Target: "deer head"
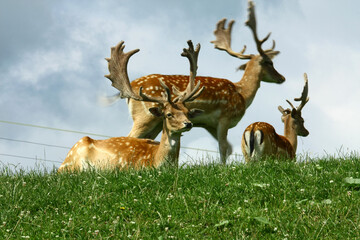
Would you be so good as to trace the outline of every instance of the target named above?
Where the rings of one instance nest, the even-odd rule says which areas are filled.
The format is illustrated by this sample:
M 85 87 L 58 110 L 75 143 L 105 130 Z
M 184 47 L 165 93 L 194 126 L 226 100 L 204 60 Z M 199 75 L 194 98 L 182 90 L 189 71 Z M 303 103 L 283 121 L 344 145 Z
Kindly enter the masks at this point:
M 211 41 L 217 49 L 225 51 L 232 56 L 241 59 L 247 60 L 258 58 L 259 63 L 262 67 L 262 76 L 261 80 L 267 82 L 281 83 L 285 81 L 285 78 L 274 68 L 273 63 L 271 59 L 279 53 L 279 51 L 274 51 L 275 46 L 275 42 L 273 39 L 273 44 L 271 48 L 266 50 L 262 50 L 262 44 L 269 39 L 271 33 L 268 34 L 264 39 L 260 40 L 257 34 L 256 24 L 255 9 L 253 1 L 249 1 L 248 12 L 248 19 L 245 24 L 249 27 L 252 32 L 256 45 L 259 55 L 248 54 L 244 54 L 246 48 L 246 44 L 240 52 L 236 52 L 231 49 L 231 33 L 233 25 L 236 22 L 233 20 L 230 21 L 227 28 L 225 28 L 226 20 L 228 19 L 223 19 L 218 22 L 214 33 L 217 40 Z M 238 69 L 242 70 L 246 69 L 248 63 L 241 65 Z
M 150 113 L 157 117 L 162 117 L 166 126 L 166 129 L 172 133 L 187 131 L 193 127 L 188 117 L 194 117 L 202 112 L 202 110 L 194 109 L 189 110 L 184 106 L 185 102 L 189 102 L 194 100 L 201 94 L 205 87 L 200 88 L 200 81 L 196 85 L 194 84 L 197 66 L 197 59 L 200 48 L 200 44 L 195 51 L 191 41 L 188 41 L 189 49 L 184 49 L 182 56 L 188 57 L 190 64 L 190 78 L 188 86 L 183 93 L 175 88 L 174 94 L 177 95 L 172 101 L 171 92 L 167 85 L 161 80 L 159 80 L 160 84 L 164 89 L 164 94 L 160 97 L 151 97 L 143 93 L 141 86 L 139 90 L 139 94 L 134 93 L 131 87 L 127 71 L 127 64 L 131 56 L 139 51 L 139 48 L 126 53 L 123 51 L 125 47 L 123 40 L 116 46 L 111 48 L 111 58 L 106 58 L 110 74 L 104 76 L 112 81 L 112 86 L 120 91 L 119 96 L 122 98 L 130 98 L 138 101 L 142 101 L 158 103 L 160 107 L 155 107 L 149 108 Z
M 293 105 L 289 100 L 286 100 L 289 104 L 291 107 L 291 109 L 288 108 L 284 110 L 281 106 L 277 107 L 282 114 L 282 118 L 281 116 L 282 122 L 284 122 L 285 123 L 289 121 L 289 125 L 293 128 L 298 136 L 304 136 L 304 137 L 309 135 L 309 131 L 304 127 L 304 120 L 301 115 L 301 111 L 305 105 L 309 100 L 308 93 L 308 80 L 307 75 L 308 74 L 304 73 L 304 77 L 305 83 L 301 96 L 301 97 L 293 99 L 296 101 L 300 101 L 300 104 L 296 109 Z

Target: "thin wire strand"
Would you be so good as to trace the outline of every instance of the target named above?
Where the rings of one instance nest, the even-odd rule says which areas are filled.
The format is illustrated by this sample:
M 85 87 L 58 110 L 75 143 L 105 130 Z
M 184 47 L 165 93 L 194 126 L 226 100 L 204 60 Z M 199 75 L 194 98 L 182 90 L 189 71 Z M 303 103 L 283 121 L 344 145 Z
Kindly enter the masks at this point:
M 38 158 L 23 156 L 9 154 L 6 154 L 0 153 L 0 156 L 4 156 L 18 158 L 26 159 L 35 160 L 48 162 L 61 163 L 63 162 L 60 161 L 45 159 Z
M 69 130 L 65 129 L 57 128 L 43 126 L 31 124 L 16 122 L 0 120 L 0 123 L 4 123 L 8 124 L 24 126 L 29 127 L 39 128 L 51 130 L 58 131 L 74 133 L 79 134 L 87 135 L 98 136 L 102 137 L 111 138 L 111 136 L 104 135 L 100 134 L 84 132 L 80 131 Z
M 91 133 L 79 131 L 69 130 L 44 126 L 37 125 L 31 124 L 23 123 L 8 121 L 0 120 L 0 123 L 4 123 L 8 124 L 17 125 L 28 127 L 32 127 L 56 131 L 60 131 L 74 133 L 86 135 L 98 136 L 103 137 L 111 138 L 111 136 L 103 135 L 104 134 Z M 12 141 L 27 143 L 40 145 L 52 147 L 58 147 L 63 148 L 70 149 L 70 147 L 66 147 L 53 145 L 48 144 L 31 142 L 32 141 L 17 140 L 6 138 L 0 137 L 0 139 Z M 218 153 L 218 151 L 204 149 L 188 147 L 182 147 L 180 148 L 198 151 L 202 151 L 209 152 Z
M 43 126 L 32 124 L 23 123 L 10 121 L 0 120 L 0 123 L 10 124 L 15 125 L 27 127 L 31 127 L 45 129 L 49 130 L 66 132 L 79 134 L 97 136 L 102 137 L 111 138 L 111 136 L 100 134 L 85 132 L 72 130 Z M 11 141 L 15 142 L 19 142 L 29 144 L 39 145 L 48 147 L 52 147 L 66 149 L 71 149 L 70 147 L 55 145 L 49 144 L 30 141 L 13 139 L 10 138 L 0 137 L 1 140 Z M 33 160 L 58 163 L 63 163 L 59 161 L 31 157 L 15 155 L 11 154 L 6 154 L 0 153 L 1 156 L 20 158 Z M 188 147 L 181 147 L 182 149 L 186 149 L 195 151 L 199 151 L 215 153 L 220 153 L 217 151 L 204 149 Z M 232 154 L 230 155 L 240 155 L 236 153 Z
M 0 137 L 1 140 L 5 140 L 9 141 L 25 143 L 29 144 L 45 146 L 50 147 L 66 149 L 72 149 L 69 147 L 61 146 L 49 144 L 42 143 L 29 141 L 21 140 L 12 139 L 8 138 Z

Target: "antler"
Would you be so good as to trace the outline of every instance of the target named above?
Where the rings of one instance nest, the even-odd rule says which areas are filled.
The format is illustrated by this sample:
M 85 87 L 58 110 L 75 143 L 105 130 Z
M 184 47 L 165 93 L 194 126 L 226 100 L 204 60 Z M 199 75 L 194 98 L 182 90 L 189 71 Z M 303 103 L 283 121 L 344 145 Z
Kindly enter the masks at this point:
M 227 20 L 226 17 L 218 22 L 216 26 L 216 30 L 214 32 L 215 37 L 216 35 L 216 40 L 210 42 L 214 44 L 217 49 L 226 51 L 226 52 L 232 56 L 242 59 L 250 59 L 252 55 L 245 55 L 242 53 L 244 53 L 246 49 L 246 45 L 244 45 L 244 47 L 240 52 L 236 52 L 231 49 L 231 35 L 232 27 L 235 22 L 236 21 L 232 20 L 228 23 L 228 27 L 226 30 L 225 25 L 225 24 Z
M 246 49 L 246 44 L 240 52 L 236 52 L 231 49 L 231 35 L 232 27 L 235 22 L 236 21 L 232 20 L 228 23 L 228 28 L 225 28 L 226 18 L 224 18 L 217 23 L 216 29 L 214 33 L 216 37 L 216 40 L 210 42 L 215 44 L 215 48 L 225 51 L 232 56 L 242 59 L 249 59 L 253 56 L 251 54 L 245 55 L 244 53 Z M 256 43 L 257 49 L 259 53 L 263 56 L 267 53 L 273 51 L 275 47 L 275 42 L 273 39 L 273 44 L 271 48 L 264 51 L 261 46 L 270 37 L 271 33 L 269 33 L 263 40 L 259 40 L 257 33 L 255 10 L 254 3 L 250 0 L 249 0 L 248 13 L 248 19 L 245 23 L 251 30 Z
M 111 48 L 111 58 L 105 58 L 108 62 L 108 67 L 110 74 L 104 76 L 112 81 L 112 86 L 120 91 L 120 98 L 132 98 L 136 100 L 142 100 L 138 95 L 133 92 L 130 83 L 128 76 L 127 69 L 127 65 L 129 60 L 131 56 L 139 51 L 139 49 L 137 49 L 124 53 L 124 47 L 125 49 L 124 41 L 121 41 L 119 44 Z
M 294 109 L 298 112 L 300 112 L 305 105 L 309 100 L 308 93 L 308 78 L 306 73 L 304 73 L 304 78 L 305 82 L 304 87 L 302 92 L 301 97 L 297 98 L 294 98 L 295 101 L 301 101 L 300 105 L 296 108 L 293 105 L 289 100 L 285 100 L 288 102 L 292 109 Z M 283 110 L 281 106 L 279 106 L 279 110 L 284 114 L 287 110 L 290 111 L 290 109 Z
M 263 50 L 261 47 L 264 42 L 267 41 L 271 34 L 271 31 L 264 39 L 260 40 L 259 39 L 257 33 L 256 23 L 255 10 L 254 3 L 250 0 L 249 0 L 248 13 L 248 19 L 245 23 L 251 30 L 256 43 L 257 49 L 260 54 L 261 55 L 265 55 L 265 52 L 273 50 L 275 47 L 275 42 L 273 39 L 273 44 L 272 48 L 267 50 Z
M 199 90 L 200 86 L 200 82 L 199 80 L 195 86 L 195 79 L 197 71 L 198 66 L 197 65 L 198 56 L 200 49 L 200 44 L 197 44 L 195 51 L 194 48 L 193 44 L 191 40 L 187 42 L 189 46 L 188 50 L 184 47 L 182 55 L 180 56 L 187 57 L 190 63 L 190 71 L 189 82 L 185 90 L 186 91 L 180 92 L 174 85 L 173 87 L 173 91 L 177 96 L 175 100 L 174 101 L 188 102 L 192 101 L 198 97 L 201 94 L 205 87 L 203 87 Z
M 119 44 L 111 48 L 111 58 L 105 58 L 108 62 L 108 66 L 110 74 L 104 76 L 112 81 L 112 86 L 120 91 L 119 96 L 122 98 L 131 98 L 135 100 L 152 102 L 163 103 L 170 101 L 171 97 L 170 93 L 170 89 L 164 84 L 161 80 L 160 83 L 165 90 L 165 96 L 162 98 L 149 97 L 142 92 L 142 88 L 140 86 L 139 95 L 135 94 L 132 89 L 129 79 L 127 71 L 127 65 L 129 60 L 131 56 L 139 51 L 139 49 L 132 50 L 126 53 L 123 51 L 125 47 L 123 40 Z
M 295 101 L 301 101 L 300 105 L 297 107 L 297 111 L 301 111 L 302 109 L 309 100 L 308 93 L 308 78 L 306 73 L 304 73 L 304 80 L 305 82 L 304 87 L 302 92 L 301 97 L 297 98 L 294 98 Z

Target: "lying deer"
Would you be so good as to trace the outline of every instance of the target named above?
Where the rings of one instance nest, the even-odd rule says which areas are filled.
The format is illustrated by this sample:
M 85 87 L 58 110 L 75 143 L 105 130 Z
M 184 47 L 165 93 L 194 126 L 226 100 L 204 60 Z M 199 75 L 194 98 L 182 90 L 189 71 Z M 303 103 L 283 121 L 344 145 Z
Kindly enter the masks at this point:
M 88 137 L 84 137 L 73 146 L 58 171 L 71 170 L 84 170 L 90 167 L 97 169 L 127 168 L 130 167 L 137 169 L 144 167 L 158 167 L 167 160 L 171 163 L 177 166 L 180 146 L 180 138 L 182 133 L 191 129 L 193 125 L 189 119 L 190 117 L 194 117 L 203 111 L 196 109 L 188 110 L 184 103 L 190 102 L 197 98 L 205 88 L 200 86 L 200 82 L 195 87 L 194 84 L 197 67 L 197 59 L 200 48 L 199 44 L 195 52 L 191 41 L 188 41 L 189 49 L 184 49 L 182 55 L 188 58 L 190 62 L 190 74 L 189 87 L 183 92 L 178 92 L 177 100 L 172 100 L 171 91 L 163 81 L 159 80 L 160 87 L 166 92 L 161 96 L 150 96 L 144 93 L 142 87 L 139 88 L 139 94 L 135 93 L 130 84 L 127 72 L 127 64 L 131 56 L 140 50 L 138 48 L 127 53 L 123 52 L 124 46 L 124 42 L 120 42 L 117 46 L 111 48 L 111 58 L 107 59 L 110 74 L 105 76 L 112 81 L 112 85 L 120 91 L 122 96 L 142 103 L 146 102 L 155 103 L 154 107 L 150 105 L 148 108 L 149 113 L 153 116 L 161 119 L 162 124 L 162 136 L 160 142 L 149 139 L 142 139 L 130 137 L 116 137 L 104 140 L 95 140 Z
M 293 99 L 296 101 L 302 101 L 296 109 L 291 102 L 287 100 L 291 107 L 291 109 L 283 109 L 280 105 L 278 108 L 282 115 L 281 119 L 284 124 L 284 136 L 278 135 L 275 130 L 274 127 L 267 123 L 263 122 L 256 122 L 248 126 L 244 131 L 241 145 L 243 154 L 246 162 L 269 156 L 272 156 L 283 159 L 295 159 L 295 155 L 297 147 L 297 136 L 301 136 L 305 137 L 309 134 L 308 130 L 304 127 L 304 120 L 301 115 L 301 110 L 309 100 L 308 95 L 308 81 L 306 73 L 304 74 L 305 84 L 301 97 Z
M 243 60 L 250 60 L 239 68 L 245 70 L 243 77 L 239 82 L 235 83 L 225 79 L 209 77 L 196 77 L 196 80 L 200 82 L 200 86 L 205 87 L 203 93 L 194 101 L 187 103 L 188 108 L 198 108 L 204 110 L 204 114 L 191 120 L 195 127 L 203 127 L 218 141 L 221 160 L 225 165 L 227 157 L 232 153 L 232 148 L 227 139 L 228 129 L 235 127 L 242 118 L 246 110 L 251 104 L 260 86 L 260 81 L 276 83 L 281 83 L 285 81 L 285 78 L 275 70 L 271 59 L 279 53 L 279 51 L 274 51 L 275 41 L 271 49 L 265 50 L 262 49 L 262 44 L 270 37 L 269 33 L 264 39 L 259 40 L 256 29 L 256 22 L 253 2 L 249 0 L 249 18 L 246 24 L 251 30 L 254 37 L 259 55 L 248 54 L 244 54 L 246 47 L 240 52 L 234 52 L 231 48 L 231 32 L 234 21 L 230 22 L 227 29 L 224 27 L 226 19 L 219 21 L 215 32 L 216 40 L 211 42 L 215 44 L 215 48 L 226 51 L 230 55 Z M 152 115 L 147 111 L 153 104 L 131 99 L 128 102 L 129 111 L 133 119 L 133 127 L 128 135 L 129 137 L 148 138 L 154 139 L 160 132 L 162 128 L 162 119 Z M 141 86 L 148 96 L 159 97 L 164 92 L 158 80 L 163 80 L 166 84 L 174 86 L 173 90 L 177 92 L 185 89 L 188 83 L 188 76 L 180 75 L 167 75 L 153 74 L 136 79 L 130 83 L 132 87 L 137 92 Z

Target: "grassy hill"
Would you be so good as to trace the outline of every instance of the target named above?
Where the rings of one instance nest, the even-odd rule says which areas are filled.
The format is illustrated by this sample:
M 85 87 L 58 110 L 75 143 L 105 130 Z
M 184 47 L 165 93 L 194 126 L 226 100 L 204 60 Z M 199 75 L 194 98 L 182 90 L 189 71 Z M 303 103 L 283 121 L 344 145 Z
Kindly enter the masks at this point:
M 21 171 L 14 172 L 4 168 L 0 170 L 0 239 L 56 239 L 221 239 L 360 239 L 360 163 L 357 157 L 346 159 L 328 159 L 307 163 L 293 163 L 273 161 L 223 166 L 215 164 L 194 166 L 179 169 L 165 168 L 136 171 L 97 172 L 93 171 L 73 174 L 59 174 L 55 172 Z

